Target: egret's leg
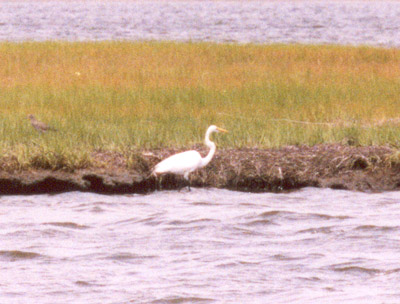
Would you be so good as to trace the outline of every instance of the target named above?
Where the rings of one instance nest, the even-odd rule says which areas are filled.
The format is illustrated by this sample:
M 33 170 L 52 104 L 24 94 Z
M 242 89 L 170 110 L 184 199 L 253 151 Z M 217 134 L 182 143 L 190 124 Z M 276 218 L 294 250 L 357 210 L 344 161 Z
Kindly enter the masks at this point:
M 157 177 L 156 180 L 156 185 L 157 191 L 161 191 L 162 189 L 162 177 L 161 175 Z
M 188 191 L 191 191 L 190 184 L 191 186 L 190 180 L 189 173 L 188 173 L 184 175 L 184 179 L 187 181 Z

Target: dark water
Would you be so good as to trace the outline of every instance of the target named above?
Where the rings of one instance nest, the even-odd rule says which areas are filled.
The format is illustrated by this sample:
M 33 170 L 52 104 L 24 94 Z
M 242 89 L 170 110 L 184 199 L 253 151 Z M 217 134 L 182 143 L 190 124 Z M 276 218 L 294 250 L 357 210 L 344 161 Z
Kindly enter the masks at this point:
M 195 189 L 191 192 L 160 192 L 144 196 L 140 195 L 109 196 L 74 192 L 57 195 L 7 196 L 0 197 L 0 261 L 1 265 L 0 288 L 0 303 L 400 303 L 400 192 L 370 194 L 324 189 L 307 189 L 287 194 L 253 194 L 211 189 Z
M 88 40 L 165 40 L 270 43 L 274 42 L 291 43 L 297 42 L 306 43 L 363 44 L 382 46 L 400 46 L 400 2 L 392 1 L 272 1 L 130 1 L 126 2 L 90 1 L 52 1 L 48 2 L 34 1 L 2 1 L 0 5 L 0 40 L 20 41 L 31 40 L 69 40 L 73 41 Z

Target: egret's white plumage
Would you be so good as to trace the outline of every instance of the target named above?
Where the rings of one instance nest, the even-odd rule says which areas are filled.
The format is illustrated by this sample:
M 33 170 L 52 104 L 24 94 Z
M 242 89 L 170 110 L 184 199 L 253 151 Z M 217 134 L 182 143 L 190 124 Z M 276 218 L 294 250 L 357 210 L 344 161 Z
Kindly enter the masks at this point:
M 189 174 L 194 171 L 205 166 L 210 162 L 214 155 L 216 150 L 216 144 L 209 139 L 211 133 L 216 132 L 228 132 L 225 130 L 212 125 L 207 130 L 205 137 L 205 144 L 211 149 L 205 158 L 201 157 L 200 153 L 194 150 L 187 151 L 176 154 L 169 157 L 157 164 L 154 169 L 152 174 L 156 176 L 168 173 L 171 173 L 181 175 L 189 182 Z M 190 182 L 189 184 L 189 190 L 190 188 Z

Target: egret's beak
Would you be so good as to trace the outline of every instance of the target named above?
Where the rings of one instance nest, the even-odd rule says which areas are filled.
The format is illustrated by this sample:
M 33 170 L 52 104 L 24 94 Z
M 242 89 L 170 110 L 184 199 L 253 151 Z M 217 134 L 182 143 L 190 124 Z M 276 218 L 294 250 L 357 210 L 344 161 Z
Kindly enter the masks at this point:
M 220 132 L 224 133 L 228 133 L 228 131 L 224 129 L 217 127 L 217 130 Z

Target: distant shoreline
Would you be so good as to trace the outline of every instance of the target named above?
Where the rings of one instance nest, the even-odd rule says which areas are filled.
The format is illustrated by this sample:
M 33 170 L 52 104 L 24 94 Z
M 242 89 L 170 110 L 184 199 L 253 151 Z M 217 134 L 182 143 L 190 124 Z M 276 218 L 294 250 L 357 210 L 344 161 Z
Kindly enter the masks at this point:
M 300 189 L 306 187 L 315 187 L 373 192 L 400 190 L 400 154 L 397 150 L 383 146 L 357 147 L 333 144 L 334 145 L 319 145 L 311 147 L 303 146 L 290 146 L 273 149 L 226 149 L 218 150 L 216 156 L 208 166 L 192 175 L 192 187 L 214 187 L 239 191 L 260 192 L 279 192 Z M 120 154 L 109 154 L 107 166 L 100 167 L 94 167 L 68 172 L 60 170 L 31 170 L 0 173 L 0 194 L 33 194 L 78 191 L 112 194 L 147 193 L 156 191 L 156 180 L 150 174 L 152 168 L 159 160 L 178 151 L 173 149 L 149 150 L 136 153 L 136 160 L 128 165 L 120 161 Z M 185 186 L 184 180 L 180 176 L 168 175 L 161 179 L 161 190 L 178 190 Z M 106 157 L 99 153 L 98 159 Z M 201 149 L 202 154 L 206 153 L 206 149 Z

